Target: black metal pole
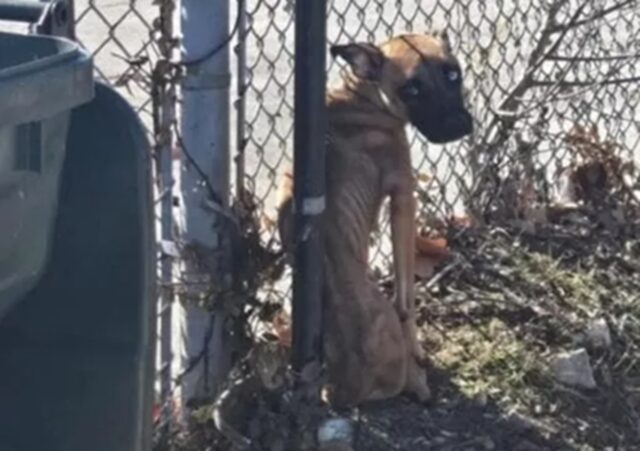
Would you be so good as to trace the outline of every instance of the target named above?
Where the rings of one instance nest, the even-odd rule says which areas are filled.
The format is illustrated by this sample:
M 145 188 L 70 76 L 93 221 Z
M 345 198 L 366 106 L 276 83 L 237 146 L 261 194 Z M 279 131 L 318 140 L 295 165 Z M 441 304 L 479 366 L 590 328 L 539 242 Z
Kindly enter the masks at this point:
M 325 63 L 326 47 L 326 0 L 296 0 L 295 17 L 295 82 L 294 167 L 295 253 L 293 279 L 293 338 L 292 367 L 299 372 L 308 362 L 321 360 L 322 350 L 323 255 L 321 219 L 325 203 L 325 138 L 326 124 L 325 99 L 326 67 Z

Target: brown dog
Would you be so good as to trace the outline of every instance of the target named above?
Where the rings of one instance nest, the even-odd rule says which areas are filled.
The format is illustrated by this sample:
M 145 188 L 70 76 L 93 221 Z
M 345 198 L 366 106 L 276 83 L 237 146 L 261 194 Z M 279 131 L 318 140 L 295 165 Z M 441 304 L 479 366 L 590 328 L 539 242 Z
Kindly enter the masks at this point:
M 472 119 L 464 105 L 461 86 L 462 74 L 445 34 L 403 34 L 378 46 L 362 43 L 331 46 L 331 54 L 347 62 L 351 71 L 343 76 L 343 86 L 328 92 L 328 125 L 326 210 L 323 217 L 325 232 L 325 356 L 332 388 L 332 402 L 341 405 L 353 405 L 369 400 L 384 399 L 406 391 L 426 401 L 430 396 L 425 373 L 418 363 L 422 356 L 422 350 L 416 338 L 414 297 L 415 219 L 414 183 L 409 145 L 405 130 L 406 123 L 412 123 L 430 142 L 443 143 L 459 139 L 472 132 Z M 376 225 L 381 204 L 388 195 L 391 202 L 391 222 L 396 294 L 394 305 L 384 297 L 368 275 L 368 247 L 370 234 Z M 281 187 L 278 224 L 283 245 L 289 252 L 293 243 L 291 208 L 293 180 L 288 172 Z

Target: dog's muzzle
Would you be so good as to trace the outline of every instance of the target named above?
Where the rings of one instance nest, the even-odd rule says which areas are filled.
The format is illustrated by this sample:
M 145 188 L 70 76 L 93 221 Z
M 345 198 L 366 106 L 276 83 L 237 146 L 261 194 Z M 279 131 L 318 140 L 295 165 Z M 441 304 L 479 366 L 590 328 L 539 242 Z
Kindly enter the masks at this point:
M 469 112 L 464 109 L 458 109 L 453 111 L 444 112 L 437 116 L 428 114 L 412 115 L 411 120 L 412 124 L 431 142 L 438 144 L 446 143 L 458 140 L 473 132 L 473 119 Z

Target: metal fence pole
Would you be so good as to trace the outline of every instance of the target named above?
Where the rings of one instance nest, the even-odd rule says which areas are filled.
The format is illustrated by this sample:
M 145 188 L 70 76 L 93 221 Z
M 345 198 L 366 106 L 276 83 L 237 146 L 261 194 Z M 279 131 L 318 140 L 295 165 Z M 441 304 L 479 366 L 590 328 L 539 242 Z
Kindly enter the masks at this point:
M 236 69 L 236 81 L 237 97 L 234 103 L 236 110 L 236 155 L 234 156 L 235 170 L 235 196 L 241 199 L 245 193 L 245 169 L 246 161 L 245 157 L 246 139 L 246 110 L 247 68 L 246 41 L 247 26 L 246 22 L 247 16 L 246 10 L 243 4 L 238 10 L 239 17 L 238 18 L 237 44 L 235 48 L 237 64 Z
M 321 219 L 325 204 L 325 146 L 326 116 L 325 112 L 326 4 L 325 0 L 297 0 L 295 14 L 295 88 L 294 163 L 294 187 L 296 244 L 293 283 L 293 343 L 292 366 L 299 372 L 308 362 L 321 359 L 322 337 L 323 263 Z
M 180 175 L 181 183 L 181 242 L 189 247 L 196 247 L 214 259 L 218 259 L 223 248 L 222 217 L 211 208 L 214 203 L 221 209 L 228 207 L 230 166 L 229 155 L 230 76 L 229 59 L 229 0 L 181 0 L 182 55 L 185 72 L 181 87 L 182 93 L 180 132 L 179 140 L 183 151 L 183 162 Z M 181 343 L 181 370 L 189 369 L 182 379 L 181 398 L 183 403 L 198 397 L 211 395 L 224 370 L 223 312 L 212 313 L 202 308 L 185 304 L 180 310 L 181 322 L 178 332 Z M 198 298 L 210 305 L 212 301 L 212 277 L 219 277 L 218 271 L 205 269 L 186 253 L 182 275 L 186 288 L 185 299 L 189 301 Z
M 163 0 L 159 6 L 159 31 L 164 38 L 160 49 L 162 57 L 155 66 L 152 87 L 154 129 L 156 145 L 157 171 L 157 195 L 161 198 L 159 207 L 160 225 L 160 275 L 161 287 L 158 312 L 159 318 L 159 341 L 158 345 L 160 364 L 158 371 L 160 386 L 161 423 L 164 428 L 169 426 L 172 415 L 172 362 L 173 358 L 172 339 L 172 313 L 174 297 L 174 267 L 175 261 L 173 225 L 173 195 L 174 181 L 172 168 L 173 164 L 172 154 L 174 141 L 171 127 L 175 120 L 175 108 L 176 92 L 175 85 L 168 80 L 170 75 L 165 72 L 173 58 L 174 47 L 173 42 L 174 35 L 173 16 L 175 7 L 174 0 Z
M 75 25 L 75 0 L 67 0 L 67 15 L 69 19 L 68 22 L 68 34 L 67 36 L 69 39 L 76 40 Z

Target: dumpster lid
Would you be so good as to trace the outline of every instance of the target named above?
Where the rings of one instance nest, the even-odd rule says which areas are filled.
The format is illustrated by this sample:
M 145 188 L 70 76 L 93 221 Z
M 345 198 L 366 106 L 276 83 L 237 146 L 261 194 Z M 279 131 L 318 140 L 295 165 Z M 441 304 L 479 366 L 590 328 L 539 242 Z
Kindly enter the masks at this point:
M 41 120 L 89 101 L 93 98 L 93 68 L 91 58 L 78 44 L 62 38 L 39 36 L 31 36 L 0 32 L 0 101 L 0 126 L 4 126 Z

